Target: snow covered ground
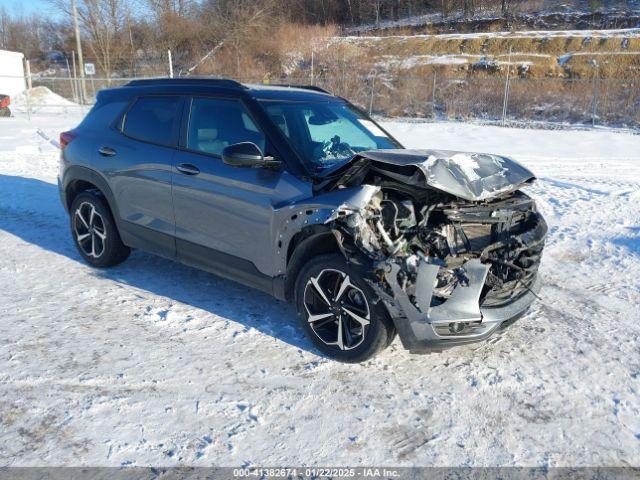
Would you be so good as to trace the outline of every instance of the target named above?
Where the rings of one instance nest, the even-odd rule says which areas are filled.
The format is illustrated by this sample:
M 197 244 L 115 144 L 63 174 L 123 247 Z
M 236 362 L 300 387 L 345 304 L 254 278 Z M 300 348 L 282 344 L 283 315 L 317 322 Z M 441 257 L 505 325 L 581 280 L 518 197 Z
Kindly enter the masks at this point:
M 28 122 L 24 117 L 0 119 L 0 448 L 0 465 L 302 465 L 506 465 L 547 466 L 640 465 L 640 136 L 603 131 L 537 131 L 461 124 L 390 121 L 384 124 L 408 146 L 487 151 L 512 155 L 538 173 L 540 181 L 528 189 L 538 200 L 551 228 L 542 268 L 542 299 L 516 325 L 485 343 L 425 356 L 408 355 L 397 342 L 372 361 L 358 366 L 335 363 L 320 356 L 297 328 L 293 308 L 259 292 L 138 251 L 125 264 L 110 270 L 95 270 L 82 263 L 71 242 L 67 217 L 59 203 L 56 184 L 57 151 L 36 129 L 52 137 L 80 121 L 78 113 L 47 114 L 44 108 Z

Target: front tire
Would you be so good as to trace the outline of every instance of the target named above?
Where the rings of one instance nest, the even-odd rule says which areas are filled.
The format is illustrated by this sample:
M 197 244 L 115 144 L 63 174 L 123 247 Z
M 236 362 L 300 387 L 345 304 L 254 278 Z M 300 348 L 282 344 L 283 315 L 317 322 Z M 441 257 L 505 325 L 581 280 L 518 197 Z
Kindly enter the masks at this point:
M 384 306 L 377 299 L 372 289 L 352 266 L 348 264 L 343 256 L 336 254 L 316 256 L 306 264 L 298 276 L 295 286 L 295 299 L 299 320 L 304 331 L 317 348 L 329 357 L 339 361 L 351 363 L 362 362 L 372 357 L 391 343 L 395 335 L 395 330 Z
M 130 255 L 130 248 L 123 244 L 108 206 L 100 192 L 87 191 L 79 194 L 74 200 L 70 209 L 71 231 L 75 245 L 82 257 L 90 264 L 97 267 L 112 267 L 122 262 Z

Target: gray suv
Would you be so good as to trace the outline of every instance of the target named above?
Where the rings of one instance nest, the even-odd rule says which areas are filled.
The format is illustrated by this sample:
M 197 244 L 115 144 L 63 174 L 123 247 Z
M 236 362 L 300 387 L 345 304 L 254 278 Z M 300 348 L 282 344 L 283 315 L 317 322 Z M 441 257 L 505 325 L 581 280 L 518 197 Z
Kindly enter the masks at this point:
M 391 343 L 397 333 L 409 351 L 431 351 L 482 340 L 524 314 L 536 297 L 538 269 L 547 228 L 534 203 L 520 188 L 534 180 L 533 173 L 509 158 L 495 155 L 434 150 L 407 150 L 384 129 L 352 104 L 316 87 L 246 85 L 224 79 L 155 79 L 129 82 L 126 86 L 100 91 L 95 105 L 78 127 L 60 135 L 61 157 L 59 184 L 62 203 L 69 212 L 72 236 L 81 257 L 96 267 L 111 267 L 125 260 L 133 247 L 155 253 L 270 293 L 278 299 L 295 301 L 302 328 L 323 354 L 348 363 L 366 360 Z

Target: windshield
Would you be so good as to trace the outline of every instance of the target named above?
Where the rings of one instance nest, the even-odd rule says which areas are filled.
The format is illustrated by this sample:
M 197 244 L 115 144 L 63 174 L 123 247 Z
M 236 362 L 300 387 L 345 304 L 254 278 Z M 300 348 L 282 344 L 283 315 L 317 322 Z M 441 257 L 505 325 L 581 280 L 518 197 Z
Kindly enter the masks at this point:
M 403 148 L 371 120 L 344 103 L 304 103 L 300 102 L 280 103 L 264 102 L 263 105 L 273 122 L 278 126 L 307 165 L 310 171 L 317 173 L 349 159 L 359 152 L 369 150 Z

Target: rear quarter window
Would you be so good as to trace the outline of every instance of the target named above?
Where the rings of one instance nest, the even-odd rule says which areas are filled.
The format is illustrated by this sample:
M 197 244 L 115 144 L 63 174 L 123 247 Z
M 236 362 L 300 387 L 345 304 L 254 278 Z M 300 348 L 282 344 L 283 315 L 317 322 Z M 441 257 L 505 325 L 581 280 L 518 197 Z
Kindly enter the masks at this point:
M 123 120 L 122 130 L 124 134 L 132 138 L 160 145 L 172 146 L 179 103 L 179 97 L 167 96 L 160 97 L 142 97 L 136 100 L 132 107 L 127 112 Z
M 104 103 L 97 103 L 90 111 L 80 124 L 80 126 L 90 128 L 107 128 L 121 115 L 126 106 L 129 102 L 126 99 L 121 101 L 115 101 Z

